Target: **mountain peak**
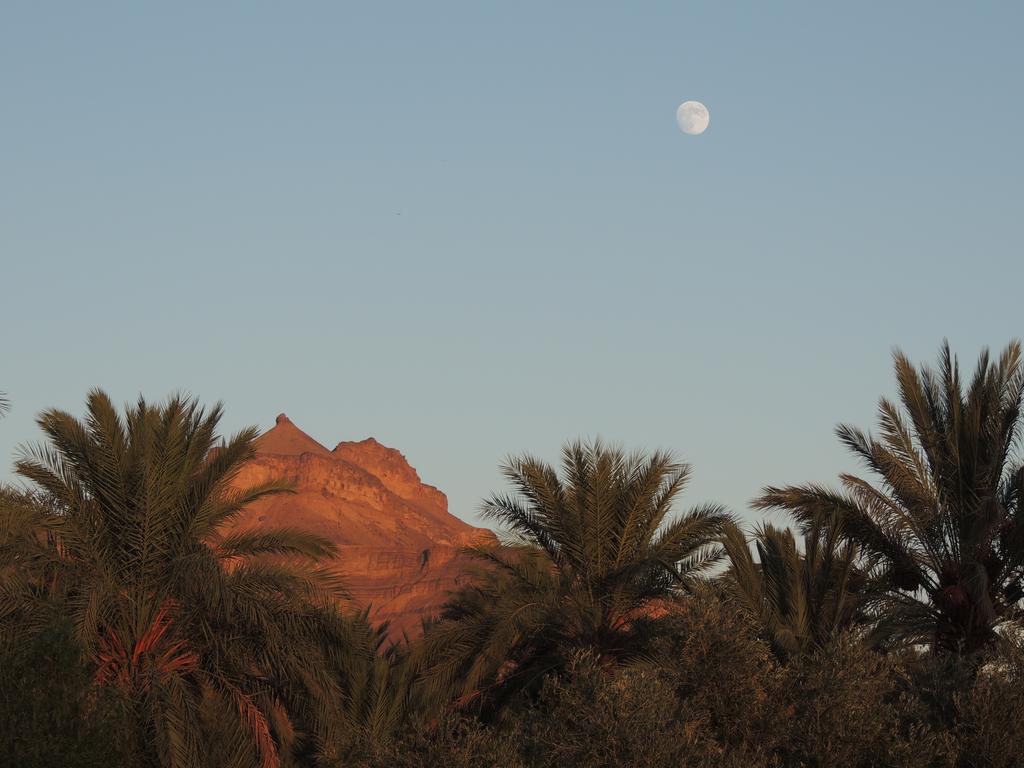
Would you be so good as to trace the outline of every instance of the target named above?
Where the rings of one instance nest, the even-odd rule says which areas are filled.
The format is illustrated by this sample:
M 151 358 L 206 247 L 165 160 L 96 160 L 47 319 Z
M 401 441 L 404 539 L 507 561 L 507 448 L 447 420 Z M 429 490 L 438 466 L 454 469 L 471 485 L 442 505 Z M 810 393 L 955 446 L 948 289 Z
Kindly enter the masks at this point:
M 339 442 L 332 452 L 334 456 L 363 468 L 384 479 L 394 478 L 412 486 L 419 486 L 420 480 L 417 472 L 409 463 L 406 457 L 398 450 L 382 444 L 372 436 L 360 441 Z
M 319 455 L 329 455 L 329 451 L 325 447 L 294 425 L 285 413 L 280 413 L 275 420 L 275 426 L 264 433 L 257 439 L 256 444 L 258 453 L 289 455 L 300 455 L 306 453 L 311 453 Z
M 370 608 L 373 622 L 388 622 L 392 638 L 416 634 L 423 618 L 437 616 L 450 592 L 461 586 L 471 565 L 461 549 L 465 544 L 496 542 L 493 532 L 471 526 L 449 512 L 446 495 L 422 481 L 401 451 L 384 445 L 374 438 L 341 443 L 331 452 L 297 427 L 282 412 L 273 427 L 258 438 L 256 455 L 240 470 L 233 487 L 241 489 L 280 479 L 291 483 L 294 493 L 268 496 L 248 505 L 232 523 L 234 530 L 255 530 L 285 526 L 304 529 L 330 539 L 339 547 L 338 572 L 345 577 L 356 604 Z

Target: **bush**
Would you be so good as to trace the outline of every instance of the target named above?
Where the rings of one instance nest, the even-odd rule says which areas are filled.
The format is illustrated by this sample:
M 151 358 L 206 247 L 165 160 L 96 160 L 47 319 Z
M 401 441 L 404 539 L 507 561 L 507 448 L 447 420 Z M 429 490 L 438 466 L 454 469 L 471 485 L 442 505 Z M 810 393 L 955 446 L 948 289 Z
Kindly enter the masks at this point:
M 746 619 L 710 595 L 691 598 L 671 607 L 669 614 L 658 620 L 661 639 L 651 659 L 643 664 L 617 667 L 603 664 L 585 653 L 575 657 L 566 674 L 547 679 L 537 703 L 510 708 L 498 725 L 522 745 L 520 755 L 528 765 L 555 768 L 625 768 L 635 766 L 697 768 L 742 766 L 749 768 L 775 765 L 774 748 L 782 675 L 766 644 L 758 639 Z
M 58 623 L 31 637 L 5 643 L 0 651 L 0 750 L 5 764 L 22 768 L 110 768 L 134 766 L 138 763 L 132 758 L 130 719 L 120 702 L 94 689 L 80 650 L 67 623 Z
M 452 716 L 431 727 L 416 727 L 405 737 L 381 747 L 374 753 L 347 760 L 344 765 L 362 768 L 422 768 L 426 766 L 443 766 L 447 768 L 527 768 L 527 764 L 521 761 L 514 735 L 466 717 Z
M 712 594 L 695 596 L 683 602 L 677 613 L 669 618 L 671 635 L 660 662 L 679 702 L 677 716 L 684 724 L 688 756 L 685 765 L 704 765 L 700 761 L 726 760 L 749 766 L 774 765 L 781 735 L 780 720 L 784 715 L 783 705 L 784 675 L 769 647 L 757 634 L 757 627 L 745 616 Z
M 564 673 L 547 677 L 537 698 L 521 694 L 489 726 L 463 717 L 447 719 L 432 728 L 422 728 L 360 763 L 366 767 L 439 765 L 452 766 L 536 766 L 540 768 L 741 768 L 777 765 L 774 747 L 782 674 L 766 645 L 755 637 L 745 619 L 711 597 L 688 600 L 659 621 L 662 638 L 651 659 L 641 665 L 617 666 L 583 651 L 575 654 Z
M 1009 642 L 992 654 L 980 668 L 971 688 L 955 697 L 956 721 L 955 732 L 959 748 L 960 760 L 958 764 L 961 768 L 1013 768 L 1024 763 L 1024 661 L 1024 650 L 1019 645 Z
M 642 766 L 658 768 L 678 765 L 686 734 L 676 716 L 677 702 L 671 687 L 656 670 L 641 667 L 613 669 L 603 668 L 591 656 L 581 655 L 572 660 L 565 676 L 548 678 L 536 705 L 519 712 L 504 726 L 517 729 L 527 765 L 576 766 L 583 768 Z
M 665 618 L 657 655 L 640 665 L 617 666 L 587 653 L 577 653 L 563 672 L 547 676 L 537 696 L 519 695 L 488 725 L 464 716 L 446 716 L 429 727 L 413 726 L 393 744 L 369 746 L 376 752 L 345 764 L 372 768 L 411 768 L 428 765 L 493 768 L 800 768 L 1020 768 L 1024 751 L 1024 649 L 1010 644 L 988 658 L 951 659 L 913 654 L 884 655 L 871 651 L 854 635 L 839 636 L 829 647 L 781 666 L 744 617 L 710 595 L 688 599 Z
M 826 649 L 793 663 L 788 675 L 790 723 L 784 748 L 785 764 L 789 766 L 828 766 L 834 768 L 926 768 L 952 765 L 955 752 L 948 735 L 933 727 L 928 707 L 913 691 L 907 672 L 897 658 L 883 656 L 867 648 L 853 636 L 843 636 Z

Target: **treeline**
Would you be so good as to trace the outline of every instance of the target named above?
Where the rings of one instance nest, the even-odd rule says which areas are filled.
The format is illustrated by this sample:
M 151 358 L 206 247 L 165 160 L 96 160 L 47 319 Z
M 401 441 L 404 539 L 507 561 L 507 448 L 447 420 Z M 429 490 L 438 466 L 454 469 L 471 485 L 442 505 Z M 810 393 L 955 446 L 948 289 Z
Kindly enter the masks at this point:
M 691 471 L 667 452 L 629 453 L 597 442 L 568 444 L 558 468 L 528 456 L 512 458 L 502 467 L 511 489 L 485 500 L 481 512 L 505 534 L 501 546 L 473 548 L 478 570 L 416 640 L 393 644 L 348 602 L 331 542 L 294 528 L 241 533 L 230 526 L 241 509 L 258 498 L 290 490 L 281 482 L 238 490 L 236 473 L 254 453 L 255 429 L 223 439 L 217 429 L 221 411 L 181 397 L 157 405 L 141 400 L 120 412 L 99 390 L 89 394 L 84 418 L 51 409 L 37 419 L 46 441 L 23 450 L 15 468 L 28 487 L 0 490 L 0 751 L 10 765 L 199 767 L 348 766 L 692 766 L 979 767 L 1024 765 L 1024 645 L 1020 635 L 1024 574 L 1024 465 L 1019 456 L 1024 363 L 1016 342 L 995 359 L 983 352 L 972 374 L 963 377 L 947 344 L 933 369 L 894 355 L 899 400 L 881 400 L 874 432 L 841 425 L 836 432 L 866 472 L 842 475 L 835 486 L 767 487 L 753 505 L 774 519 L 745 531 L 731 512 L 713 503 L 677 510 Z

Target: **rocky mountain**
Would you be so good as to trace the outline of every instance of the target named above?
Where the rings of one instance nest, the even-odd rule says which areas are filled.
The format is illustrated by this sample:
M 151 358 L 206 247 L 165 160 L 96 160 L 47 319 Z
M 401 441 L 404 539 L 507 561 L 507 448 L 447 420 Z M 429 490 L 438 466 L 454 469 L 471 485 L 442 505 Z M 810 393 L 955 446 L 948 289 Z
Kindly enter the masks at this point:
M 259 438 L 257 456 L 244 467 L 235 482 L 240 488 L 278 478 L 293 482 L 296 493 L 277 495 L 257 502 L 245 511 L 236 525 L 242 529 L 286 526 L 307 529 L 330 539 L 340 547 L 338 564 L 357 603 L 370 608 L 373 621 L 389 621 L 393 638 L 404 631 L 414 636 L 419 630 L 421 618 L 435 615 L 451 590 L 465 580 L 466 559 L 459 548 L 471 543 L 496 541 L 492 531 L 471 526 L 448 512 L 446 496 L 433 486 L 425 484 L 399 451 L 385 446 L 371 438 L 358 442 L 341 442 L 331 451 L 304 433 L 283 414 L 277 417 L 276 425 Z

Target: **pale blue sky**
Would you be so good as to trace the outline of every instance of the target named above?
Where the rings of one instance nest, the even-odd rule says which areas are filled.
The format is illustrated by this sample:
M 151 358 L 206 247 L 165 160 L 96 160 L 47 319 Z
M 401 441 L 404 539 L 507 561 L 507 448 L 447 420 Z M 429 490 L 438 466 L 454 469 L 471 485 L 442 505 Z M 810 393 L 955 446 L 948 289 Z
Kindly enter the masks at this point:
M 502 486 L 496 466 L 505 454 L 527 450 L 552 459 L 567 438 L 599 434 L 626 447 L 672 448 L 696 466 L 688 502 L 719 500 L 741 512 L 763 484 L 828 479 L 851 466 L 831 434 L 838 420 L 870 425 L 878 395 L 892 390 L 889 353 L 897 343 L 918 360 L 932 360 L 944 335 L 971 364 L 980 345 L 1000 346 L 1022 332 L 1024 153 L 1021 147 L 1024 6 L 1019 3 L 497 3 L 4 3 L 0 8 L 0 379 L 15 408 L 0 425 L 1 479 L 18 443 L 38 437 L 32 418 L 47 405 L 80 411 L 87 388 L 100 385 L 121 401 L 183 389 L 227 404 L 226 428 L 270 424 L 281 410 L 325 444 L 372 435 L 406 453 L 423 478 L 449 493 L 453 512 L 471 520 L 481 496 Z M 712 125 L 702 137 L 686 137 L 674 126 L 675 107 L 688 98 L 708 104 Z

